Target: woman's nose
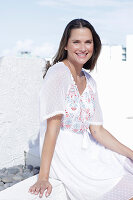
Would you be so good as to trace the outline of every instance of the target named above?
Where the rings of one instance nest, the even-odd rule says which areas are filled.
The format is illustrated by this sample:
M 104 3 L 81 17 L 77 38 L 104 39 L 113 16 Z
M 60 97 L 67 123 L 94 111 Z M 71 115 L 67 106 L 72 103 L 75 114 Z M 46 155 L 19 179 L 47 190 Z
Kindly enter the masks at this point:
M 81 44 L 80 47 L 80 51 L 84 52 L 85 50 L 86 52 L 86 48 L 85 44 Z

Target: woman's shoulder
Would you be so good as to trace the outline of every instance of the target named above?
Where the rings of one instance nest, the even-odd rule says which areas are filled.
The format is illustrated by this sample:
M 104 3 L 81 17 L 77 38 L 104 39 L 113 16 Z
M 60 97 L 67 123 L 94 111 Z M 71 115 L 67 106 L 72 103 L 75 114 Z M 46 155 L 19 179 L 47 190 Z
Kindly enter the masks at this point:
M 48 70 L 48 72 L 52 72 L 50 73 L 54 72 L 53 73 L 61 75 L 61 74 L 64 75 L 62 74 L 66 75 L 66 74 L 70 75 L 70 72 L 67 66 L 64 66 L 66 65 L 62 62 L 59 62 L 51 66 Z
M 67 66 L 65 66 L 63 62 L 59 62 L 55 64 L 50 67 L 47 72 L 45 76 L 45 80 L 50 79 L 57 81 L 62 80 L 64 83 L 65 81 L 68 82 L 71 80 L 71 74 Z

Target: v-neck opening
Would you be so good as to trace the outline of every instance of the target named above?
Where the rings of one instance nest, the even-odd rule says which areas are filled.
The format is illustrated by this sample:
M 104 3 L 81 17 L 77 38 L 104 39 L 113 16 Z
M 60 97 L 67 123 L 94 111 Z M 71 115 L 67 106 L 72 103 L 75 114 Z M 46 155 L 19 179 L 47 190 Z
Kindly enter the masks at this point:
M 88 84 L 87 77 L 85 73 L 84 69 L 81 70 L 84 74 L 86 81 L 86 86 L 81 95 L 78 88 L 78 87 L 71 72 L 68 66 L 66 64 L 65 66 L 64 62 L 61 61 L 61 63 L 63 63 L 65 67 L 66 66 L 67 67 L 71 75 L 72 80 L 75 86 L 80 97 L 82 97 L 86 90 Z

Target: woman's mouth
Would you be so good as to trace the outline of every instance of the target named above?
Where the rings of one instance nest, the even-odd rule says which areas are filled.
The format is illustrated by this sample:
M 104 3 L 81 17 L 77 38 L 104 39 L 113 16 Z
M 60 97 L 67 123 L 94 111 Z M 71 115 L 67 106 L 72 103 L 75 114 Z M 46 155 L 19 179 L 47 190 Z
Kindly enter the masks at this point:
M 85 58 L 87 54 L 88 53 L 76 53 L 77 56 L 81 58 Z

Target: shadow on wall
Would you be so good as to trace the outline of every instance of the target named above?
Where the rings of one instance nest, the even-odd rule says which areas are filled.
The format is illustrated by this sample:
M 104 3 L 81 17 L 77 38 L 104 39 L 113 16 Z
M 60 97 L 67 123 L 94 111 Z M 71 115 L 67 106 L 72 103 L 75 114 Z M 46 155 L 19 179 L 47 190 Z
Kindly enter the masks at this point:
M 34 140 L 29 140 L 28 144 L 29 146 L 28 145 L 28 150 L 26 151 L 24 151 L 24 159 L 25 165 L 33 165 L 33 167 L 40 166 L 40 157 L 39 142 L 39 134 L 38 132 L 36 139 Z

